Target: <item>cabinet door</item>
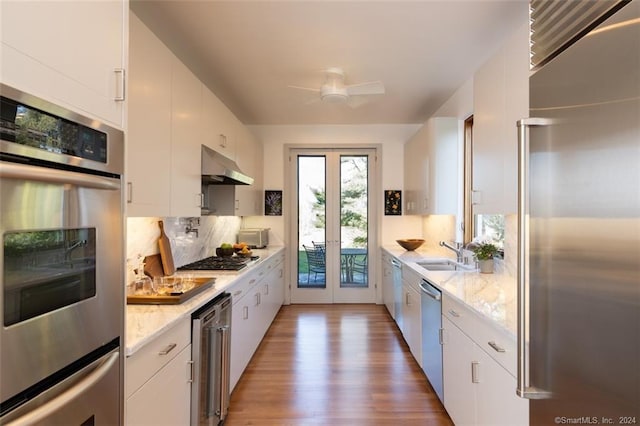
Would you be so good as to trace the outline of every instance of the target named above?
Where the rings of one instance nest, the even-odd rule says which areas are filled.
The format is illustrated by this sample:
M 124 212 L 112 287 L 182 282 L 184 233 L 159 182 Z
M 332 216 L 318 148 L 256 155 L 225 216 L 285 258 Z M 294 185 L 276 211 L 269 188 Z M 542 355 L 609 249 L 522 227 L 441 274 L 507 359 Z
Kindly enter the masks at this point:
M 421 304 L 420 295 L 413 287 L 409 286 L 406 289 L 406 301 L 407 313 L 404 321 L 409 323 L 408 330 L 407 342 L 410 348 L 411 353 L 420 366 L 422 365 L 422 341 Z
M 232 313 L 232 329 L 231 348 L 230 371 L 230 389 L 233 390 L 252 356 L 254 352 L 251 350 L 253 337 L 252 322 L 255 313 L 251 307 L 251 300 L 253 300 L 252 291 L 233 304 Z
M 171 73 L 174 57 L 168 49 L 135 15 L 130 14 L 130 47 L 127 148 L 127 177 L 129 193 L 127 197 L 127 216 L 170 216 L 170 198 L 168 192 L 171 187 Z
M 477 423 L 491 425 L 528 425 L 528 400 L 517 397 L 515 390 L 517 386 L 516 379 L 512 376 L 494 360 L 477 347 L 475 355 L 478 364 L 476 369 L 477 375 Z
M 116 73 L 115 69 L 122 69 L 124 62 L 124 37 L 128 12 L 128 1 L 76 2 L 19 1 L 2 1 L 1 34 L 2 79 L 4 83 L 24 91 L 108 122 L 119 128 L 123 127 L 123 103 L 115 98 L 124 94 L 124 78 L 122 73 Z
M 475 344 L 447 318 L 443 315 L 443 366 L 444 388 L 444 405 L 451 418 L 456 425 L 469 425 L 476 424 L 476 397 L 475 390 L 472 380 L 472 364 L 477 361 L 474 358 Z
M 235 187 L 236 207 L 236 216 L 256 216 L 262 214 L 262 184 L 261 180 L 262 170 L 261 164 L 262 158 L 262 146 L 256 140 L 253 135 L 245 126 L 238 122 L 238 126 L 237 133 L 238 137 L 236 141 L 237 145 L 236 161 L 241 171 L 255 179 L 252 185 L 239 185 Z
M 382 266 L 383 270 L 382 277 L 382 291 L 383 301 L 389 313 L 393 318 L 394 314 L 393 276 L 392 267 L 389 257 L 386 254 L 382 254 Z
M 202 113 L 204 134 L 203 143 L 213 149 L 234 160 L 236 156 L 235 133 L 235 124 L 236 118 L 226 106 L 213 92 L 205 88 L 203 91 Z
M 528 25 L 518 29 L 502 48 L 477 71 L 474 77 L 473 171 L 473 194 L 474 212 L 484 214 L 513 213 L 517 212 L 517 137 L 516 120 L 528 116 L 528 78 L 529 72 L 528 47 Z
M 146 383 L 127 399 L 125 411 L 125 423 L 132 426 L 141 425 L 188 425 L 190 421 L 191 362 L 191 345 L 189 345 L 161 369 Z
M 183 216 L 187 217 L 200 216 L 201 212 L 201 138 L 202 132 L 200 116 L 202 105 L 202 84 L 181 61 L 174 57 L 172 68 L 172 77 L 171 90 L 172 94 L 171 113 L 171 166 L 170 207 L 171 215 L 176 217 Z
M 427 207 L 426 193 L 429 186 L 429 164 L 427 140 L 429 130 L 425 124 L 405 145 L 404 150 L 404 177 L 405 199 L 405 214 L 425 214 Z

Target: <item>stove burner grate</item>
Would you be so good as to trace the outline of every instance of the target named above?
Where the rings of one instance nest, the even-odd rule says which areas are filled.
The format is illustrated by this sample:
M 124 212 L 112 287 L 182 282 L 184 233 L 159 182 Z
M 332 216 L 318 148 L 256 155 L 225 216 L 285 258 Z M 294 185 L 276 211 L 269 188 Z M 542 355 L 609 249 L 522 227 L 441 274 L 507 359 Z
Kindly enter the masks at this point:
M 253 256 L 249 258 L 233 257 L 219 257 L 213 256 L 176 268 L 179 270 L 232 270 L 236 271 L 246 267 L 247 263 L 251 261 L 257 260 L 260 256 Z

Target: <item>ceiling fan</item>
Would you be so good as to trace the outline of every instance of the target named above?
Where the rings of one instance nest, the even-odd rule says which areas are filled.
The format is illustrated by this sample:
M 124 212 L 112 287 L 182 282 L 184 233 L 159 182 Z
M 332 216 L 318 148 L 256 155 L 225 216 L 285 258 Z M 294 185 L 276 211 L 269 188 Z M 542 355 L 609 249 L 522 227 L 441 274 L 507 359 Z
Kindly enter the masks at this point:
M 333 67 L 325 70 L 326 75 L 326 79 L 324 83 L 319 89 L 296 86 L 288 86 L 291 88 L 315 92 L 320 95 L 318 100 L 329 103 L 346 103 L 353 107 L 358 106 L 366 102 L 366 99 L 360 98 L 352 98 L 355 96 L 359 97 L 362 96 L 385 94 L 385 89 L 382 81 L 372 81 L 349 85 L 345 85 L 344 81 L 345 77 L 344 72 L 341 68 Z

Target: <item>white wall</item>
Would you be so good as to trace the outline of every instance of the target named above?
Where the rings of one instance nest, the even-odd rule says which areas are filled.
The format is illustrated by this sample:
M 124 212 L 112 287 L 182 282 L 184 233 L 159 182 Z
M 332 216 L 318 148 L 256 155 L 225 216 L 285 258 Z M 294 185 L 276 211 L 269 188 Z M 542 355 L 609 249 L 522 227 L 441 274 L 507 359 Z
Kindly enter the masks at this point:
M 284 155 L 285 145 L 291 144 L 326 145 L 346 144 L 372 147 L 376 145 L 381 145 L 381 184 L 378 211 L 381 223 L 380 245 L 395 244 L 395 239 L 417 237 L 421 235 L 421 219 L 415 216 L 383 216 L 382 189 L 403 189 L 403 143 L 416 133 L 422 125 L 381 125 L 330 125 L 308 126 L 250 126 L 251 131 L 264 145 L 264 189 L 281 190 L 285 188 L 285 173 Z M 279 217 L 252 217 L 243 219 L 243 226 L 252 227 L 257 226 L 271 228 L 270 238 L 284 243 L 286 216 Z M 285 191 L 284 196 L 286 205 L 287 195 Z

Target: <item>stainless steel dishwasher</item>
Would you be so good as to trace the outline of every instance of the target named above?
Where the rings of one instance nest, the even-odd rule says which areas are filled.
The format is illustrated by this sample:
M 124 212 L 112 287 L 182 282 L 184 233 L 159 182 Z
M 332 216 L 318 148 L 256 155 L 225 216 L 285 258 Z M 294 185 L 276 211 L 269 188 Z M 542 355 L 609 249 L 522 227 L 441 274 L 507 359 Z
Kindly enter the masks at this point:
M 217 425 L 224 422 L 229 409 L 230 379 L 230 359 L 231 315 L 232 301 L 230 293 L 223 293 L 192 314 L 192 348 L 193 370 L 191 417 L 191 425 Z
M 442 295 L 441 291 L 425 279 L 422 279 L 420 284 L 421 292 L 422 348 L 422 368 L 441 402 L 444 402 L 443 397 L 443 371 L 442 338 Z

